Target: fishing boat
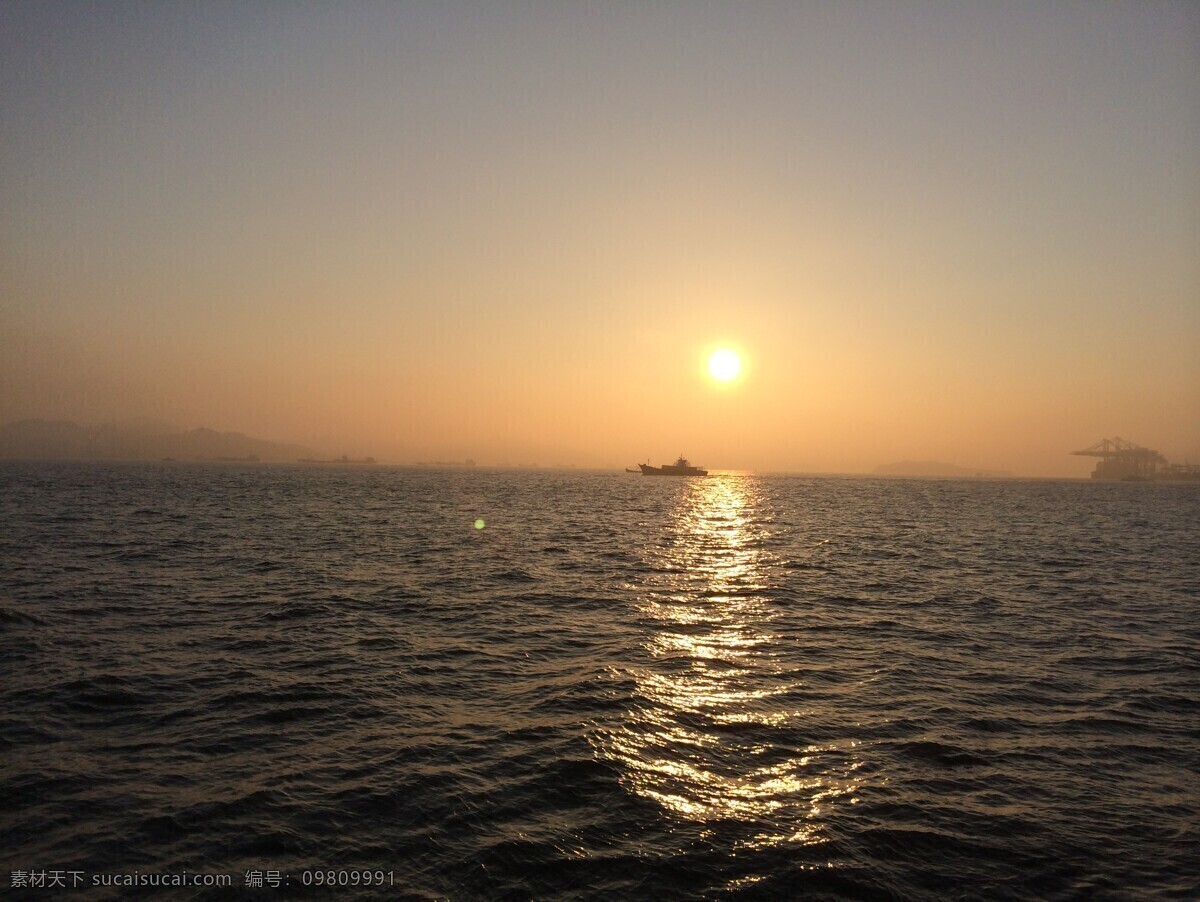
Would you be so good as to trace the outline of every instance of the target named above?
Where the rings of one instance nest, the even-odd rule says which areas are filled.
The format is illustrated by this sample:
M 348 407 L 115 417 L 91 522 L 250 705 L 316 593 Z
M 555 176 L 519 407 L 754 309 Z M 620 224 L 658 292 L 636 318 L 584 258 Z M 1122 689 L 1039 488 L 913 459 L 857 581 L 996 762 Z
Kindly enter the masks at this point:
M 660 467 L 653 467 L 647 463 L 638 465 L 643 475 L 650 476 L 661 476 L 665 475 L 676 476 L 706 476 L 708 471 L 691 465 L 686 458 L 680 456 L 674 464 L 665 464 Z

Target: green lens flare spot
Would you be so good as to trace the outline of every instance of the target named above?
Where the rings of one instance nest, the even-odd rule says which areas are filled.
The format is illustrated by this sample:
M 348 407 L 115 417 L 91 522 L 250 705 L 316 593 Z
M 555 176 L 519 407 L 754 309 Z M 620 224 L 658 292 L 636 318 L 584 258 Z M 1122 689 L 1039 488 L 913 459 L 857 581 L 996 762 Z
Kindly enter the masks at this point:
M 481 518 L 479 518 L 474 521 L 474 526 L 477 530 L 481 530 L 485 528 L 485 521 Z

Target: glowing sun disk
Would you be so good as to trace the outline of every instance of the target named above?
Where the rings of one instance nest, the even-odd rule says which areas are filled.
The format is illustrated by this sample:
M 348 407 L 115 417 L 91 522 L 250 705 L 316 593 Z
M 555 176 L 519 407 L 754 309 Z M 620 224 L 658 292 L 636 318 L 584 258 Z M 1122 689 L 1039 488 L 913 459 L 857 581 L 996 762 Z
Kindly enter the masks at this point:
M 727 382 L 737 377 L 741 368 L 741 362 L 739 357 L 734 351 L 722 348 L 713 352 L 708 359 L 708 369 L 713 378 L 722 382 Z

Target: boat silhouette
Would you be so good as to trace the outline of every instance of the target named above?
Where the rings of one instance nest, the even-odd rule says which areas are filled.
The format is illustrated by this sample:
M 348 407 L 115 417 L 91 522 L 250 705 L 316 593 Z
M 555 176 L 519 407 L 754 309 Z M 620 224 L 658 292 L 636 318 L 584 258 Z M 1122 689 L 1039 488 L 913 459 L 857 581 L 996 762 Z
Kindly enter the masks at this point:
M 680 456 L 674 464 L 664 464 L 660 467 L 653 467 L 647 463 L 638 465 L 643 475 L 650 476 L 661 476 L 665 475 L 680 476 L 706 476 L 708 471 L 698 467 L 692 466 L 686 458 Z

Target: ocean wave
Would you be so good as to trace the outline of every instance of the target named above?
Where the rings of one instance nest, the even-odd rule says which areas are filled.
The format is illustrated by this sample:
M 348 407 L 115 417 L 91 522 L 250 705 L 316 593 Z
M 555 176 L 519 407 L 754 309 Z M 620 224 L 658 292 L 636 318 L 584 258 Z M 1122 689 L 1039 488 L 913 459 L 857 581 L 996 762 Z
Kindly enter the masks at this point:
M 0 480 L 14 498 L 0 546 L 0 747 L 4 752 L 3 860 L 10 871 L 28 867 L 208 871 L 380 867 L 392 875 L 389 897 L 434 898 L 1190 898 L 1200 886 L 1195 850 L 1199 633 L 1194 620 L 1200 493 L 1104 493 L 1091 484 L 895 482 L 744 477 L 635 482 L 588 474 L 176 467 L 163 485 L 154 466 L 0 464 Z M 1147 524 L 1100 553 L 1078 524 L 1112 518 Z M 504 509 L 478 532 L 471 521 L 487 509 Z

